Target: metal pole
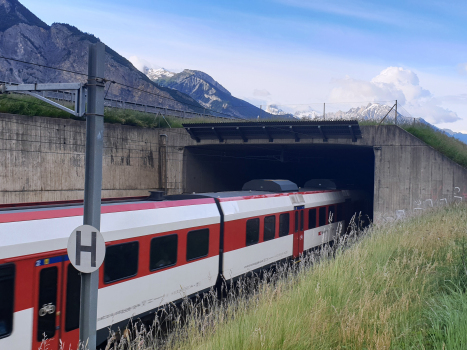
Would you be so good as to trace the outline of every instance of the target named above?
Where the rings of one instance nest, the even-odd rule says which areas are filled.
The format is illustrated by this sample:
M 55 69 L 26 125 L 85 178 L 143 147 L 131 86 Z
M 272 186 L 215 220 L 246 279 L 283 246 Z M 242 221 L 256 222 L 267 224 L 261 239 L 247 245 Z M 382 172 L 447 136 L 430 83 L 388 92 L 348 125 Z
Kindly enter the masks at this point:
M 323 103 L 323 120 L 325 120 L 325 103 Z
M 397 125 L 397 100 L 395 100 L 395 125 Z
M 84 214 L 83 223 L 94 227 L 100 230 L 102 174 L 103 140 L 104 122 L 104 71 L 105 45 L 101 43 L 96 43 L 89 46 L 87 107 L 86 120 L 86 147 L 85 170 Z M 80 342 L 87 349 L 92 350 L 96 350 L 97 306 L 99 274 L 99 270 L 92 273 L 82 273 L 81 282 L 80 327 Z

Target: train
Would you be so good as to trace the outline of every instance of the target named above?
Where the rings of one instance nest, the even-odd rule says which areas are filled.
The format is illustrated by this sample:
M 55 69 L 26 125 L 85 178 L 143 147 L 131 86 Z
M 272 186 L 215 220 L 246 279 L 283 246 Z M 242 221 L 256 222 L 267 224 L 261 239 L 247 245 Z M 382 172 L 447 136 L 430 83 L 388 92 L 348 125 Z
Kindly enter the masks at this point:
M 330 180 L 310 180 L 301 188 L 291 181 L 260 179 L 247 182 L 240 191 L 163 196 L 156 192 L 147 197 L 102 200 L 100 230 L 106 242 L 105 261 L 99 269 L 97 324 L 97 344 L 105 344 L 110 329 L 123 329 L 130 319 L 149 318 L 168 303 L 175 303 L 210 290 L 218 285 L 220 280 L 234 280 L 249 273 L 259 271 L 286 260 L 299 258 L 303 253 L 337 239 L 338 227 L 345 228 L 354 213 L 364 210 L 365 198 L 359 190 L 339 189 Z M 46 337 L 49 350 L 58 350 L 61 344 L 74 346 L 79 343 L 80 274 L 69 261 L 66 250 L 68 238 L 73 230 L 83 223 L 83 201 L 0 205 L 0 349 L 17 350 L 38 349 Z

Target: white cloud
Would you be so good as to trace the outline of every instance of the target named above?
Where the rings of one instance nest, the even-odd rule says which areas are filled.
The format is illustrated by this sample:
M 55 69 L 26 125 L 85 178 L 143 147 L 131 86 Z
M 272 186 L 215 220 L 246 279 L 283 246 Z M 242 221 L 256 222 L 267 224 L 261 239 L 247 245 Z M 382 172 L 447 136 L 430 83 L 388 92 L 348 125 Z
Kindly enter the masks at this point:
M 148 61 L 144 59 L 134 55 L 135 56 L 130 56 L 128 59 L 136 68 L 142 72 L 143 72 L 144 67 L 157 69 L 162 67 L 160 67 L 155 65 Z
M 263 89 L 259 90 L 260 89 L 254 89 L 253 94 L 253 96 L 266 97 L 271 95 L 267 90 Z
M 370 102 L 397 100 L 399 104 L 405 108 L 415 117 L 420 117 L 434 124 L 441 123 L 451 123 L 460 120 L 457 113 L 440 106 L 440 102 L 427 90 L 422 88 L 419 84 L 418 76 L 412 71 L 399 67 L 388 67 L 375 77 L 369 81 L 359 80 L 348 77 L 335 81 L 336 87 L 331 90 L 330 99 L 333 102 L 372 101 Z
M 443 96 L 438 99 L 444 103 L 448 103 L 460 105 L 467 105 L 467 94 L 460 94 L 458 95 L 451 95 Z

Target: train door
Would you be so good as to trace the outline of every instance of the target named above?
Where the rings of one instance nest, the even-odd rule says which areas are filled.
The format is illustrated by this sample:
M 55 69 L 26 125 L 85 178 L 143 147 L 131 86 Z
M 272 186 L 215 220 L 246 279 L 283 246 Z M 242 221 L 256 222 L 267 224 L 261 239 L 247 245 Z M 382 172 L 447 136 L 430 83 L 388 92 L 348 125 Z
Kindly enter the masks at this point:
M 296 258 L 300 256 L 303 252 L 304 246 L 304 206 L 295 206 L 294 211 L 294 238 L 293 257 Z
M 61 311 L 61 302 L 62 292 L 61 288 L 62 282 L 62 273 L 64 256 L 60 256 L 37 260 L 35 264 L 35 289 L 34 306 L 33 349 L 38 349 L 43 341 L 46 341 L 45 349 L 52 350 L 59 350 Z
M 63 262 L 63 275 L 61 311 L 60 336 L 64 349 L 76 349 L 77 345 L 79 342 L 79 323 L 80 303 L 81 273 L 77 270 L 74 267 L 66 257 L 66 261 Z

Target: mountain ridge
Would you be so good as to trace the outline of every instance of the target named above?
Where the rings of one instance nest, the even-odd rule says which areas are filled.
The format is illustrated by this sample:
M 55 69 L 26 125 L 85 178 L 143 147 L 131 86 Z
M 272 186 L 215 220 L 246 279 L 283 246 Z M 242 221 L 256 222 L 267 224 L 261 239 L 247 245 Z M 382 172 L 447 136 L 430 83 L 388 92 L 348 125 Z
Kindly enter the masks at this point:
M 46 23 L 41 20 L 20 3 L 18 0 L 0 0 L 0 31 L 3 31 L 17 24 L 22 23 L 33 25 L 46 29 L 50 27 Z
M 202 105 L 204 108 L 211 109 L 220 113 L 231 115 L 237 118 L 251 119 L 262 118 L 271 119 L 277 116 L 261 109 L 241 99 L 235 97 L 224 87 L 208 74 L 201 71 L 189 69 L 186 69 L 179 73 L 175 73 L 169 77 L 159 77 L 153 81 L 160 85 L 160 86 L 178 90 L 190 96 Z
M 100 42 L 99 38 L 91 34 L 80 31 L 77 27 L 64 23 L 54 23 L 49 27 L 16 0 L 0 0 L 0 13 L 9 14 L 8 23 L 4 23 L 2 17 L 2 28 L 7 28 L 0 31 L 0 55 L 38 64 L 73 71 L 87 73 L 88 48 L 89 44 Z M 189 96 L 178 91 L 160 86 L 152 81 L 144 74 L 138 70 L 125 58 L 106 45 L 105 66 L 105 78 L 135 88 L 131 89 L 121 85 L 114 84 L 106 85 L 107 97 L 126 101 L 157 105 L 163 107 L 200 112 L 202 106 Z M 86 76 L 25 64 L 4 59 L 0 59 L 0 80 L 16 83 L 31 83 L 86 82 Z M 149 92 L 144 94 L 142 90 Z

